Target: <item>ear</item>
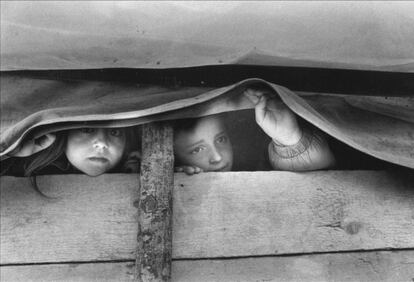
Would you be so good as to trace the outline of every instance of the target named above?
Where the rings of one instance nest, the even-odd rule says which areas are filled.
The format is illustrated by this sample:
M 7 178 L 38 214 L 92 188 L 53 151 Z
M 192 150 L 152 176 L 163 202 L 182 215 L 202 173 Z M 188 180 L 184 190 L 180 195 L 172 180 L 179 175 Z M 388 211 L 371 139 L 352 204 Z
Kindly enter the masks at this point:
M 57 137 L 53 134 L 47 134 L 37 138 L 28 140 L 23 143 L 20 147 L 15 150 L 10 155 L 14 157 L 26 157 L 34 154 L 47 148 L 51 145 L 52 145 L 56 138 Z

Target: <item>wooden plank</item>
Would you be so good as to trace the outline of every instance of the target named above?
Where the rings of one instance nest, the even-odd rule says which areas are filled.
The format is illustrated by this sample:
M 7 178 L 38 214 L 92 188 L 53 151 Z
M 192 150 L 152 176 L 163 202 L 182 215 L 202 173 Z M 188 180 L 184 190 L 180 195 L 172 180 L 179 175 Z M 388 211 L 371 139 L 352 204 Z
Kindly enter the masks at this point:
M 196 183 L 191 177 L 183 177 L 175 181 L 177 189 L 181 189 L 186 193 L 178 193 L 173 197 L 177 203 L 173 214 L 178 224 L 174 226 L 174 258 L 199 257 L 218 257 L 299 253 L 324 252 L 350 250 L 364 250 L 390 248 L 414 248 L 414 174 L 403 174 L 388 172 L 362 171 L 323 171 L 307 173 L 278 172 L 232 173 L 218 173 L 214 175 L 203 174 L 199 176 Z
M 78 263 L 65 264 L 27 265 L 11 266 L 0 266 L 0 281 L 15 282 L 40 282 L 73 281 L 84 282 L 97 281 L 101 282 L 126 281 L 134 281 L 135 262 L 131 260 L 130 262 L 104 263 L 87 263 L 77 264 Z
M 399 252 L 379 252 L 357 253 L 327 254 L 281 257 L 269 257 L 215 260 L 174 261 L 172 280 L 183 282 L 208 282 L 213 281 L 217 282 L 238 281 L 313 281 L 317 282 L 330 281 L 347 281 L 351 282 L 364 281 L 387 281 L 391 282 L 400 281 L 413 281 L 414 277 L 414 251 L 401 251 Z
M 83 175 L 47 176 L 38 178 L 39 187 L 49 198 L 43 197 L 32 188 L 28 178 L 1 177 L 0 227 L 1 263 L 42 262 L 77 261 L 134 259 L 136 245 L 137 223 L 137 210 L 133 203 L 138 197 L 138 175 L 131 174 L 125 175 L 106 174 L 99 177 L 93 178 Z
M 191 260 L 172 261 L 172 281 L 182 282 L 233 281 L 340 281 L 411 281 L 414 277 L 414 251 L 384 251 L 380 252 L 370 252 L 323 254 L 292 256 L 281 256 L 231 259 Z M 134 263 L 132 262 L 110 263 L 55 264 L 46 265 L 4 266 L 0 268 L 0 281 L 6 281 L 24 282 L 31 281 L 47 282 L 52 281 L 132 281 Z
M 172 243 L 172 209 L 173 202 L 172 198 L 174 182 L 174 163 L 173 140 L 173 130 L 171 126 L 166 123 L 153 123 L 142 126 L 142 147 L 143 157 L 141 163 L 140 188 L 138 203 L 138 231 L 137 238 L 138 242 L 136 260 L 136 277 L 137 281 L 170 281 L 171 275 Z
M 413 174 L 371 171 L 322 171 L 306 173 L 278 172 L 247 172 L 207 173 L 191 176 L 175 174 L 173 235 L 173 258 L 197 258 L 243 256 L 397 248 L 414 248 L 414 226 L 413 222 L 414 204 Z M 0 229 L 1 263 L 20 263 L 134 259 L 137 230 L 137 215 L 133 203 L 138 196 L 136 190 L 139 178 L 135 175 L 108 174 L 95 178 L 77 175 L 39 177 L 39 185 L 44 193 L 56 199 L 43 198 L 34 191 L 25 178 L 1 177 L 1 224 Z

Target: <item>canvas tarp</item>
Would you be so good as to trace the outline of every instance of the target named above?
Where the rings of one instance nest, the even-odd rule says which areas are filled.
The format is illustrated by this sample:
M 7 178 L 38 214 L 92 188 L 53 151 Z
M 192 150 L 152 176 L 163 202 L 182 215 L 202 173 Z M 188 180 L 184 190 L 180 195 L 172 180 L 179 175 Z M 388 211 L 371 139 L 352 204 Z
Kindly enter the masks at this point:
M 251 83 L 269 84 L 292 110 L 327 133 L 364 152 L 390 162 L 413 167 L 413 98 L 362 97 L 330 95 L 299 96 L 284 87 L 254 79 L 244 81 L 222 88 L 192 87 L 168 87 L 160 85 L 138 85 L 134 82 L 73 81 L 32 78 L 15 70 L 75 70 L 121 68 L 144 69 L 170 69 L 186 67 L 237 64 L 246 65 L 373 70 L 413 73 L 414 43 L 414 4 L 407 2 L 261 2 L 235 1 L 213 2 L 91 1 L 1 1 L 1 126 L 0 149 L 2 158 L 15 149 L 24 138 L 31 138 L 53 131 L 84 126 L 130 126 L 152 121 L 204 115 L 253 107 L 240 93 Z
M 180 1 L 125 1 L 1 1 L 1 71 L 10 70 L 121 68 L 150 68 L 157 69 L 230 64 L 313 67 L 408 72 L 414 72 L 414 4 L 410 2 L 332 1 L 218 1 Z
M 248 87 L 261 85 L 273 88 L 275 94 L 297 114 L 330 135 L 363 152 L 383 160 L 412 168 L 414 168 L 414 99 L 410 97 L 373 97 L 330 95 L 308 95 L 300 96 L 286 88 L 258 79 L 249 79 L 223 88 L 167 87 L 111 82 L 77 81 L 63 81 L 31 78 L 13 74 L 9 74 L 1 76 L 1 156 L 5 156 L 17 147 L 24 138 L 29 138 L 58 130 L 89 126 L 101 127 L 130 126 L 156 121 L 208 115 L 222 112 L 253 108 L 253 106 L 242 93 Z

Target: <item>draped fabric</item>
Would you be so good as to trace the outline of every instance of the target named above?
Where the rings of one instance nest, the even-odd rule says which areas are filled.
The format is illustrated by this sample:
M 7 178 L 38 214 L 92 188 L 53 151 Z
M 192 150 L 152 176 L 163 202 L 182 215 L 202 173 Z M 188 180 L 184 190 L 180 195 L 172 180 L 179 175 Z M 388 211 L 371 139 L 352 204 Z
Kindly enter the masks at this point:
M 40 136 L 49 132 L 85 126 L 105 127 L 137 125 L 154 121 L 199 116 L 253 107 L 241 92 L 254 83 L 272 88 L 276 97 L 288 105 L 295 113 L 337 139 L 361 151 L 386 161 L 414 168 L 414 100 L 410 97 L 377 97 L 328 95 L 300 95 L 282 86 L 259 79 L 252 78 L 224 87 L 193 87 L 137 84 L 137 81 L 119 81 L 71 80 L 33 77 L 17 71 L 110 69 L 115 68 L 173 70 L 179 68 L 199 66 L 234 65 L 275 66 L 380 71 L 386 73 L 414 73 L 414 4 L 407 2 L 266 2 L 163 2 L 131 1 L 127 2 L 1 1 L 1 121 L 0 156 L 5 159 L 23 140 Z
M 32 138 L 49 132 L 85 126 L 105 127 L 130 126 L 156 121 L 199 116 L 251 108 L 254 107 L 242 93 L 248 87 L 267 86 L 274 90 L 273 94 L 301 117 L 337 139 L 363 152 L 383 160 L 408 167 L 414 168 L 414 99 L 410 97 L 373 97 L 334 95 L 306 95 L 300 96 L 287 88 L 258 79 L 249 79 L 223 88 L 178 87 L 170 88 L 155 86 L 108 82 L 78 81 L 64 81 L 30 78 L 10 74 L 1 76 L 1 118 L 1 155 L 5 156 L 18 146 L 24 138 Z

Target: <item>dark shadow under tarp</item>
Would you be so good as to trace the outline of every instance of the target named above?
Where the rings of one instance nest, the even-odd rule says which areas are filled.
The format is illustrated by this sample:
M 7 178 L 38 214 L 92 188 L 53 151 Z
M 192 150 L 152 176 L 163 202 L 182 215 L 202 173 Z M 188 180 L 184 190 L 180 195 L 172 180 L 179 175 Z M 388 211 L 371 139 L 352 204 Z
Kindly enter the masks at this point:
M 126 83 L 79 81 L 62 81 L 42 79 L 36 79 L 8 73 L 1 76 L 1 135 L 0 146 L 2 159 L 7 158 L 7 154 L 16 149 L 22 140 L 39 136 L 54 131 L 82 127 L 112 127 L 131 126 L 156 121 L 188 117 L 195 117 L 224 112 L 253 108 L 249 101 L 242 94 L 243 90 L 254 84 L 273 88 L 282 101 L 288 105 L 294 112 L 323 131 L 356 149 L 380 159 L 403 166 L 414 168 L 414 99 L 410 97 L 373 97 L 329 95 L 299 95 L 286 88 L 258 79 L 248 79 L 226 87 L 218 88 L 186 87 L 166 87 Z

